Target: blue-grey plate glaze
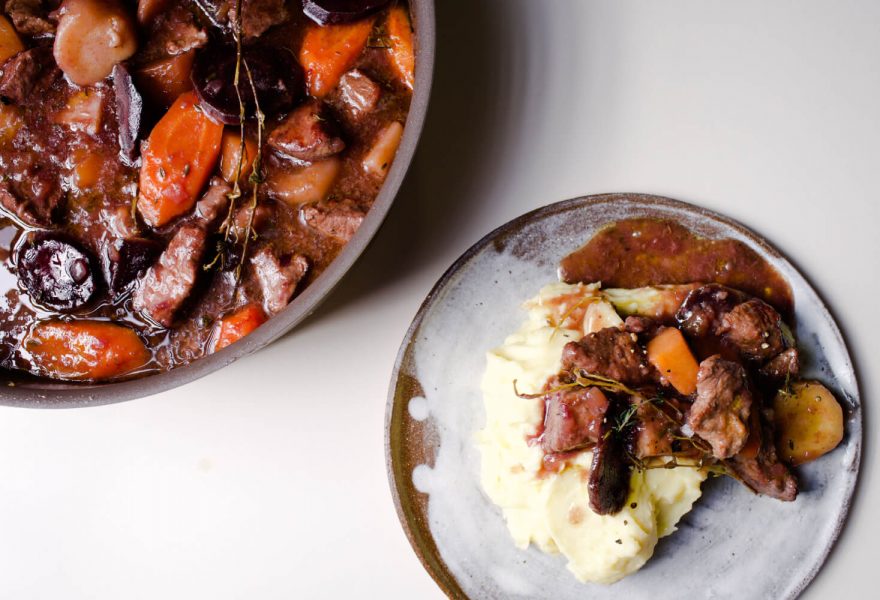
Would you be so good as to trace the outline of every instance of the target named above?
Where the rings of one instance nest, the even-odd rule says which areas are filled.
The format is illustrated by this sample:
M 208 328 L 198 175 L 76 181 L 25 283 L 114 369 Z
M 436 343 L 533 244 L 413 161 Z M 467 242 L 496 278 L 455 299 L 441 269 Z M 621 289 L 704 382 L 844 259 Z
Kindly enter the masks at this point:
M 651 599 L 710 598 L 795 598 L 811 581 L 827 556 L 844 523 L 858 474 L 862 429 L 859 395 L 853 367 L 840 331 L 819 296 L 791 263 L 761 238 L 730 219 L 695 206 L 655 196 L 616 194 L 581 198 L 553 204 L 523 216 L 495 230 L 465 253 L 444 275 L 426 299 L 404 339 L 392 379 L 387 413 L 386 444 L 389 477 L 401 522 L 418 556 L 444 591 L 453 598 Z M 641 571 L 612 586 L 579 583 L 566 568 L 563 557 L 545 554 L 532 547 L 525 551 L 515 548 L 499 510 L 483 493 L 479 479 L 480 456 L 473 435 L 485 425 L 480 384 L 486 351 L 499 345 L 526 318 L 520 304 L 556 278 L 560 258 L 581 246 L 603 225 L 629 216 L 674 219 L 704 236 L 736 238 L 751 246 L 787 278 L 794 293 L 798 343 L 807 356 L 804 377 L 821 379 L 845 405 L 847 434 L 834 452 L 797 469 L 802 491 L 793 504 L 756 496 L 728 477 L 705 482 L 703 496 L 680 524 L 677 532 L 659 542 L 654 556 Z

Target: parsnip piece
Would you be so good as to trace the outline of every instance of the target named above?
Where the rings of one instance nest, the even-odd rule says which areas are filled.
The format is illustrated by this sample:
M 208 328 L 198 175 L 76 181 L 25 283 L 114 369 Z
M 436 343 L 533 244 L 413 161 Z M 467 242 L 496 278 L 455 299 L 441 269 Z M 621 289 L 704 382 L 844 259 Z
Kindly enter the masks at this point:
M 137 48 L 137 37 L 133 22 L 126 10 L 118 0 L 65 0 L 59 10 L 59 18 L 53 50 L 57 64 L 70 80 L 80 86 L 93 85 L 110 75 L 114 65 L 132 56 Z
M 372 147 L 363 160 L 363 168 L 367 173 L 384 178 L 390 167 L 399 146 L 403 132 L 403 127 L 400 123 L 395 121 L 389 124 L 380 131 Z

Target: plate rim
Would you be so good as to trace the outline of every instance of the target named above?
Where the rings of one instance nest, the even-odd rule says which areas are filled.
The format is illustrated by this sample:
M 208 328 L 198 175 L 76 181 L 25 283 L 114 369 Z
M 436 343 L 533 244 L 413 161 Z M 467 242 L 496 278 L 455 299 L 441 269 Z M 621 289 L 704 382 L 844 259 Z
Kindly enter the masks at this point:
M 419 516 L 412 513 L 401 483 L 398 479 L 403 473 L 396 451 L 403 441 L 393 419 L 405 411 L 408 400 L 399 402 L 402 368 L 412 360 L 412 349 L 426 314 L 453 277 L 475 256 L 497 240 L 519 230 L 533 222 L 555 214 L 578 208 L 586 210 L 601 204 L 624 202 L 640 207 L 661 207 L 683 211 L 726 225 L 774 258 L 787 265 L 803 279 L 826 315 L 835 341 L 844 349 L 847 365 L 852 373 L 856 409 L 852 416 L 859 422 L 858 435 L 850 439 L 855 448 L 850 470 L 854 476 L 846 483 L 844 499 L 832 532 L 814 563 L 786 599 L 796 599 L 813 581 L 837 543 L 850 512 L 860 476 L 862 448 L 864 441 L 863 411 L 856 364 L 832 310 L 811 281 L 794 263 L 763 236 L 735 219 L 713 210 L 688 202 L 654 194 L 617 192 L 579 196 L 551 203 L 526 212 L 491 230 L 461 254 L 440 276 L 418 308 L 401 342 L 392 370 L 386 401 L 384 441 L 386 473 L 397 517 L 411 547 L 430 576 L 449 598 L 469 600 L 443 559 L 428 527 L 426 536 L 411 521 L 420 521 L 422 531 L 427 526 Z M 428 545 L 427 552 L 418 542 Z

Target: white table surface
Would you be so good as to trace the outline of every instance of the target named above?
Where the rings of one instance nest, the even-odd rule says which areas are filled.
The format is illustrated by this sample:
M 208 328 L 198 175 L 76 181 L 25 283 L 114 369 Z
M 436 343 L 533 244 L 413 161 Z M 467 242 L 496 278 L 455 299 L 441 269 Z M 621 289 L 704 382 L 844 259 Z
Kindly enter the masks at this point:
M 833 554 L 804 597 L 825 598 L 843 590 L 862 598 L 875 582 L 880 519 L 870 508 L 880 493 L 872 404 L 880 391 L 877 306 L 880 253 L 880 3 L 870 1 L 731 1 L 439 0 L 437 73 L 432 107 L 416 161 L 388 222 L 353 272 L 312 319 L 276 344 L 198 382 L 159 396 L 108 407 L 70 411 L 0 410 L 0 599 L 239 598 L 440 598 L 441 594 L 409 548 L 392 506 L 383 456 L 383 422 L 389 374 L 402 336 L 427 291 L 452 260 L 490 229 L 530 209 L 564 198 L 599 192 L 636 191 L 667 195 L 723 211 L 765 235 L 802 268 L 838 316 L 859 369 L 863 402 L 869 417 L 860 485 L 849 521 Z

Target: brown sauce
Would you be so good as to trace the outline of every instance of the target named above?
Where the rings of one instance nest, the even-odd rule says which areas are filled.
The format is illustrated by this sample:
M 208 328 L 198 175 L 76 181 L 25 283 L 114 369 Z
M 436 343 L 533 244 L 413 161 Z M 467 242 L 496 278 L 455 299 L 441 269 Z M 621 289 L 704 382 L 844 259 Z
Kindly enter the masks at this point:
M 631 288 L 662 284 L 717 283 L 738 289 L 766 301 L 788 318 L 793 315 L 793 301 L 791 288 L 779 272 L 756 252 L 740 241 L 729 239 L 710 239 L 697 235 L 687 228 L 670 220 L 640 218 L 623 220 L 609 225 L 599 231 L 586 245 L 562 259 L 560 266 L 560 277 L 567 283 L 602 281 L 603 287 Z

